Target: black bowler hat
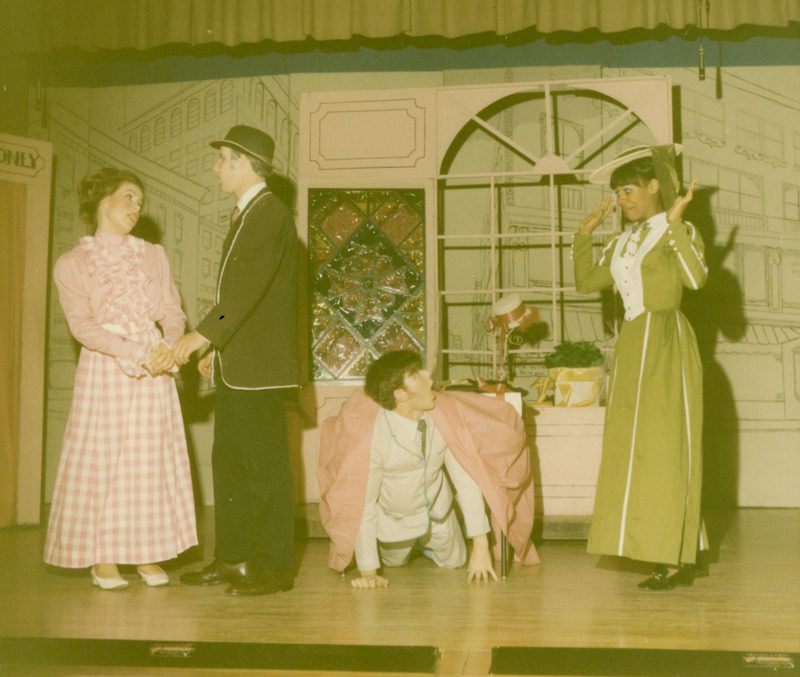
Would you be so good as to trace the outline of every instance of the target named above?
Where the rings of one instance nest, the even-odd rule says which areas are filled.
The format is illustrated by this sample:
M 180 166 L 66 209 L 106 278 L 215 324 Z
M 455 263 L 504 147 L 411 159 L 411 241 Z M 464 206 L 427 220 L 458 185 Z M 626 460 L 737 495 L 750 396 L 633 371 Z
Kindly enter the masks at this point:
M 262 131 L 246 125 L 237 125 L 230 129 L 223 140 L 212 141 L 210 145 L 215 148 L 227 146 L 252 156 L 271 166 L 274 152 L 274 140 L 269 135 Z

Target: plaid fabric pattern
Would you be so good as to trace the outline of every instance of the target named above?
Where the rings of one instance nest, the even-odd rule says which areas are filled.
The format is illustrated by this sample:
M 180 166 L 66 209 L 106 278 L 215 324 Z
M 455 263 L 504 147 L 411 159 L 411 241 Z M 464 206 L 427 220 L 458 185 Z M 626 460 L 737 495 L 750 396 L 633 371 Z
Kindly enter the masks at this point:
M 197 543 L 191 476 L 183 424 L 175 383 L 170 376 L 136 378 L 125 375 L 113 357 L 83 348 L 77 369 L 72 403 L 56 480 L 45 549 L 45 561 L 53 565 L 72 568 L 87 567 L 100 562 L 139 564 L 168 560 Z

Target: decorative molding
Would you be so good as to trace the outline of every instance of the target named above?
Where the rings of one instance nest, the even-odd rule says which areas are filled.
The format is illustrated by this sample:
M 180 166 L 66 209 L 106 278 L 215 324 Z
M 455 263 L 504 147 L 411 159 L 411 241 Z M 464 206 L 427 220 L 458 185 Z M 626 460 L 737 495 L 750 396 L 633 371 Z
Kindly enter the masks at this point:
M 309 160 L 323 170 L 395 168 L 414 168 L 426 155 L 426 109 L 422 107 L 412 98 L 404 99 L 370 100 L 343 102 L 323 102 L 309 115 Z
M 742 155 L 750 161 L 759 161 L 765 163 L 774 169 L 779 168 L 787 168 L 789 163 L 781 158 L 772 157 L 765 154 L 748 148 L 741 145 L 737 145 L 734 150 L 738 154 Z
M 705 145 L 711 148 L 721 148 L 725 146 L 725 141 L 724 139 L 697 131 L 690 131 L 685 134 L 685 138 L 692 138 Z

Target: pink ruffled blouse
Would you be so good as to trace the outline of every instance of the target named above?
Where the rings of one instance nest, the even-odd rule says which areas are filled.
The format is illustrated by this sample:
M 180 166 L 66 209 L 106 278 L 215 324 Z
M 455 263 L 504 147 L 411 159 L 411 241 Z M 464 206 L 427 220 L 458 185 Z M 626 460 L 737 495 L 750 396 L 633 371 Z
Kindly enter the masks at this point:
M 94 236 L 83 237 L 77 246 L 60 257 L 54 269 L 54 279 L 59 292 L 60 302 L 72 334 L 84 347 L 113 357 L 127 375 L 139 377 L 147 375 L 142 366 L 154 346 L 163 341 L 170 345 L 183 334 L 186 318 L 181 308 L 181 300 L 170 273 L 168 260 L 164 248 L 129 235 L 118 235 L 99 232 Z M 161 327 L 161 333 L 156 326 L 157 322 Z

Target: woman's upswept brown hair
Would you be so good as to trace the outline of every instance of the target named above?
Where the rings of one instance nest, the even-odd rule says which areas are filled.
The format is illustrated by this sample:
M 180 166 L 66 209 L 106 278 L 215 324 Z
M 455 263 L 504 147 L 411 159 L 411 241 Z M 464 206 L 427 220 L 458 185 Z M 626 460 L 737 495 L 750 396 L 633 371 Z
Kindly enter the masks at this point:
M 99 204 L 104 198 L 114 193 L 122 183 L 130 183 L 139 187 L 144 194 L 144 186 L 140 178 L 131 171 L 108 167 L 104 167 L 88 174 L 82 179 L 78 187 L 79 201 L 79 214 L 81 221 L 89 225 L 96 225 L 96 215 Z

